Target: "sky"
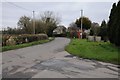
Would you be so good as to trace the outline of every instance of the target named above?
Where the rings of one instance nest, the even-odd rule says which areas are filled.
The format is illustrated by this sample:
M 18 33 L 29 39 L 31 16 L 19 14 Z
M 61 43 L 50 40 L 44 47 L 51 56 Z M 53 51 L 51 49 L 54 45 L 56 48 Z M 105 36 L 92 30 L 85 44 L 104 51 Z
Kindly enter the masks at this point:
M 38 18 L 40 14 L 46 11 L 53 11 L 55 14 L 56 15 L 61 18 L 61 22 L 60 25 L 64 25 L 64 26 L 68 27 L 70 23 L 75 22 L 76 19 L 80 17 L 81 13 L 80 15 L 80 10 L 83 9 L 83 16 L 85 16 L 89 18 L 92 22 L 96 22 L 100 24 L 101 24 L 102 20 L 105 19 L 107 21 L 108 20 L 111 8 L 114 1 L 112 2 L 86 2 L 88 1 L 84 2 L 29 2 L 31 1 L 27 2 L 11 2 L 5 1 L 7 2 L 2 2 L 2 21 L 1 19 L 2 24 L 0 23 L 0 27 L 1 25 L 3 29 L 4 28 L 8 27 L 8 26 L 13 28 L 16 27 L 17 29 L 17 23 L 20 17 L 25 15 L 31 17 L 32 17 L 32 12 L 34 9 L 35 13 L 35 18 Z M 0 14 L 1 16 L 1 12 Z

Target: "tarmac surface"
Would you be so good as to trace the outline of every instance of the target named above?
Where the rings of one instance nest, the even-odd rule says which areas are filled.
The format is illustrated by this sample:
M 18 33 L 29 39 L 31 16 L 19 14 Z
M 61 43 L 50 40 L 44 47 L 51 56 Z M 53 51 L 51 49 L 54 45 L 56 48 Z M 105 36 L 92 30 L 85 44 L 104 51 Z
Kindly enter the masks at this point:
M 56 38 L 52 41 L 47 43 L 33 46 L 19 49 L 8 51 L 2 53 L 2 77 L 5 78 L 118 78 L 118 65 L 111 64 L 98 61 L 85 59 L 79 58 L 70 54 L 64 50 L 65 46 L 69 44 L 70 40 L 71 39 L 65 38 L 58 38 L 60 37 Z

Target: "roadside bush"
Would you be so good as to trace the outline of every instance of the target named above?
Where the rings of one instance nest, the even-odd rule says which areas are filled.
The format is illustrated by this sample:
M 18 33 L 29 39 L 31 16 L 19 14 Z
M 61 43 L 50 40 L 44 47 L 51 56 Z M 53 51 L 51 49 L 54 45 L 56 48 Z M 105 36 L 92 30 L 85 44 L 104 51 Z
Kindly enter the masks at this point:
M 45 34 L 24 34 L 22 35 L 18 35 L 17 38 L 17 44 L 25 43 L 30 42 L 41 40 L 49 39 L 47 38 L 49 37 Z
M 70 37 L 73 38 L 78 38 L 77 32 L 70 32 Z
M 45 34 L 24 34 L 20 35 L 3 35 L 2 38 L 2 46 L 11 45 L 20 44 L 24 43 L 31 42 L 35 41 L 48 39 L 48 36 Z
M 83 31 L 82 38 L 85 39 L 87 34 L 84 32 Z
M 16 45 L 16 42 L 13 36 L 9 36 L 11 37 L 6 41 L 6 44 L 7 46 L 12 45 Z
M 38 40 L 41 40 L 48 39 L 48 36 L 45 34 L 38 34 L 37 37 Z
M 70 32 L 66 32 L 66 35 L 69 39 L 70 36 Z
M 2 35 L 2 46 L 6 46 L 6 42 L 10 37 L 10 35 Z

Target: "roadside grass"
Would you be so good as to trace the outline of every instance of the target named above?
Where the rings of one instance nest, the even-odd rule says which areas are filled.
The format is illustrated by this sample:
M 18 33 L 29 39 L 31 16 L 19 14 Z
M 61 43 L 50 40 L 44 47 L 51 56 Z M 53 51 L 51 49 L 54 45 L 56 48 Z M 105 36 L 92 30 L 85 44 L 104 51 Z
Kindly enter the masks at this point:
M 51 41 L 55 39 L 50 37 L 49 39 L 45 40 L 41 40 L 28 43 L 21 44 L 12 46 L 2 46 L 2 50 L 0 51 L 4 52 L 5 51 L 17 49 L 27 47 L 40 44 L 46 43 Z
M 117 47 L 112 44 L 108 42 L 90 42 L 84 39 L 83 40 L 79 39 L 72 39 L 68 46 L 67 45 L 65 50 L 73 55 L 79 56 L 79 57 L 93 60 L 97 60 L 111 63 L 116 64 L 120 64 L 119 60 L 118 55 L 120 52 L 120 51 Z

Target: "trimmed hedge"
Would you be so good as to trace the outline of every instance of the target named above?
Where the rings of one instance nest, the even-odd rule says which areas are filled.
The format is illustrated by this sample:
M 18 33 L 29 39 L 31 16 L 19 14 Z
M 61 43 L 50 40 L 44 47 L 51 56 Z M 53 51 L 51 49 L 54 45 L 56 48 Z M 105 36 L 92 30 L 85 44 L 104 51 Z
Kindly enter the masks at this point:
M 17 37 L 17 41 L 16 39 L 17 44 L 25 43 L 30 42 L 41 40 L 49 39 L 47 38 L 49 37 L 45 34 L 31 34 L 33 35 L 29 34 L 26 34 L 22 35 L 18 35 Z
M 6 42 L 10 37 L 10 35 L 2 35 L 2 46 L 6 46 Z
M 3 35 L 3 37 L 2 37 L 2 46 L 6 46 L 7 44 L 10 44 L 8 42 L 11 42 L 9 40 L 11 36 L 12 36 L 13 39 L 15 40 L 16 44 L 28 43 L 28 42 L 38 41 L 38 40 L 45 40 L 45 39 L 48 39 L 48 36 L 46 34 L 22 34 L 22 35 Z M 7 43 L 6 43 L 7 42 Z

